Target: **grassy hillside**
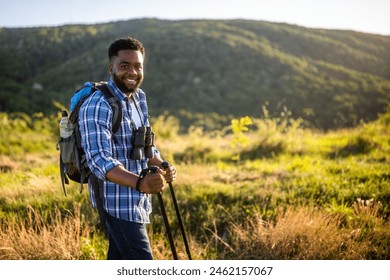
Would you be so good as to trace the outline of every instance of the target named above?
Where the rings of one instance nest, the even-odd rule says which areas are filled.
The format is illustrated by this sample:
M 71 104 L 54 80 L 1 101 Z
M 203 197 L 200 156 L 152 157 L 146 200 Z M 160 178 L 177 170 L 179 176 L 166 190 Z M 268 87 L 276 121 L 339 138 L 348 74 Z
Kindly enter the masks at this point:
M 389 111 L 377 121 L 360 125 L 353 129 L 344 129 L 325 133 L 300 128 L 300 121 L 283 112 L 277 117 L 271 117 L 264 107 L 265 118 L 241 118 L 232 120 L 232 125 L 211 133 L 194 126 L 183 134 L 179 133 L 180 123 L 176 117 L 165 115 L 151 120 L 157 135 L 157 143 L 164 157 L 177 166 L 180 175 L 174 185 L 194 259 L 390 259 L 390 221 L 389 132 L 390 118 Z M 62 193 L 58 167 L 58 153 L 55 149 L 56 135 L 51 129 L 55 128 L 59 116 L 45 117 L 41 115 L 8 115 L 1 113 L 0 121 L 0 259 L 105 259 L 107 242 L 96 227 L 96 213 L 89 207 L 87 191 L 80 193 L 78 184 L 69 185 L 67 198 Z M 148 227 L 155 259 L 172 259 L 157 201 L 155 198 L 152 224 Z M 179 235 L 173 208 L 167 191 L 164 198 L 175 235 Z M 187 258 L 181 240 L 178 236 L 176 240 L 180 258 Z
M 356 126 L 361 120 L 367 121 L 376 119 L 379 113 L 384 112 L 390 98 L 390 46 L 390 37 L 346 31 L 311 29 L 290 25 L 257 21 L 227 20 L 166 21 L 151 19 L 142 19 L 95 25 L 86 25 L 43 28 L 0 28 L 0 111 L 12 112 L 19 111 L 31 114 L 37 112 L 51 113 L 57 110 L 52 101 L 58 101 L 67 106 L 72 92 L 86 81 L 107 79 L 107 46 L 118 37 L 132 35 L 144 42 L 147 50 L 144 89 L 149 95 L 150 110 L 156 114 L 168 112 L 179 118 L 184 127 L 196 123 L 210 129 L 221 128 L 231 118 L 247 115 L 262 116 L 261 107 L 266 104 L 271 115 L 276 117 L 285 106 L 297 118 L 302 118 L 305 125 L 325 129 Z

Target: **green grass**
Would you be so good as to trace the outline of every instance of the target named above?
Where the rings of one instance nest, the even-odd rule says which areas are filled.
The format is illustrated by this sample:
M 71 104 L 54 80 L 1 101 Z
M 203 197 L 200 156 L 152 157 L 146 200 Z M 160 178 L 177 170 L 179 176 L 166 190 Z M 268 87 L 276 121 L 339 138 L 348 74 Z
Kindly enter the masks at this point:
M 228 127 L 220 131 L 206 132 L 199 128 L 192 127 L 187 133 L 181 134 L 177 126 L 170 134 L 163 125 L 168 116 L 157 119 L 154 125 L 165 136 L 156 140 L 164 156 L 177 166 L 179 176 L 174 185 L 194 259 L 389 259 L 390 232 L 389 127 L 388 115 L 384 115 L 377 121 L 351 129 L 323 133 L 300 128 L 299 121 L 278 119 L 255 120 L 241 136 L 246 137 L 246 144 L 231 145 L 234 138 Z M 58 169 L 58 153 L 55 149 L 56 139 L 52 128 L 36 130 L 44 124 L 52 123 L 55 118 L 12 116 L 2 114 L 1 132 L 9 128 L 10 123 L 17 126 L 19 137 L 10 144 L 10 136 L 0 138 L 0 147 L 9 147 L 8 152 L 0 152 L 0 245 L 0 259 L 106 259 L 107 241 L 97 228 L 97 214 L 89 205 L 87 191 L 80 193 L 78 184 L 72 183 L 68 188 L 68 197 L 63 196 Z M 155 198 L 151 224 L 148 228 L 155 259 L 170 259 L 171 255 L 157 201 Z M 186 257 L 170 195 L 166 192 L 164 198 L 181 258 Z M 169 125 L 178 126 L 178 121 L 169 116 Z M 37 144 L 26 142 L 26 138 L 37 139 Z M 43 249 L 49 243 L 53 245 Z

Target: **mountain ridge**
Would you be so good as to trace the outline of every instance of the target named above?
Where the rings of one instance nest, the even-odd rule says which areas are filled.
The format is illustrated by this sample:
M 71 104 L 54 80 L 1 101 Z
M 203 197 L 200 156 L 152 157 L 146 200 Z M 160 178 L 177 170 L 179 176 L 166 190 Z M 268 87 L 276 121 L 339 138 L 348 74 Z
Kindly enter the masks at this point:
M 227 116 L 241 116 L 246 115 L 261 116 L 261 107 L 266 103 L 271 115 L 277 115 L 287 107 L 294 117 L 303 119 L 306 125 L 324 129 L 353 126 L 360 122 L 376 119 L 378 114 L 385 111 L 390 99 L 390 43 L 390 37 L 353 31 L 343 31 L 307 28 L 289 24 L 247 20 L 190 20 L 172 21 L 152 19 L 139 19 L 92 25 L 67 25 L 59 27 L 0 29 L 0 80 L 0 110 L 9 112 L 20 111 L 30 113 L 38 111 L 52 112 L 57 109 L 52 105 L 53 100 L 68 104 L 72 91 L 81 86 L 85 80 L 107 80 L 107 46 L 116 38 L 131 35 L 141 40 L 146 47 L 145 80 L 142 88 L 150 95 L 148 99 L 151 112 L 158 114 L 165 112 L 176 115 L 185 122 L 181 113 Z M 19 98 L 19 103 L 11 99 L 16 93 Z

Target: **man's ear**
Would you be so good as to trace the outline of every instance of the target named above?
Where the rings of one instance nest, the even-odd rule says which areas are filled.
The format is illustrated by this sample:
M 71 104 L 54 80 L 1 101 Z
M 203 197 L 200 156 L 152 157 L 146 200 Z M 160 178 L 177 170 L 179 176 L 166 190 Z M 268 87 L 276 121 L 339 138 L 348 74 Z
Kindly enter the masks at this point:
M 110 75 L 113 75 L 114 71 L 113 73 L 113 65 L 110 63 L 108 66 L 108 68 Z

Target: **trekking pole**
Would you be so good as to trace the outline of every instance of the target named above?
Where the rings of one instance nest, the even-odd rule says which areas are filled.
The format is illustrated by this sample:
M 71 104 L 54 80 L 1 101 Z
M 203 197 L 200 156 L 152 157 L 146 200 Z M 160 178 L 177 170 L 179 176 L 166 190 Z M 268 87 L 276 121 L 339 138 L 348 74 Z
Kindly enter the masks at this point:
M 186 250 L 189 260 L 192 260 L 188 242 L 186 236 L 183 224 L 179 210 L 176 198 L 173 187 L 171 182 L 168 182 L 171 194 L 175 209 L 177 217 L 182 235 Z M 169 163 L 165 161 L 162 163 L 162 167 L 165 169 L 169 167 Z
M 178 258 L 174 243 L 168 220 L 164 204 L 163 201 L 162 194 L 161 192 L 157 194 L 160 206 L 161 211 L 163 218 L 166 230 L 166 233 L 168 236 L 169 241 L 173 256 L 174 260 L 178 260 Z M 152 166 L 147 169 L 152 173 L 156 173 L 158 169 L 158 167 L 156 166 Z

